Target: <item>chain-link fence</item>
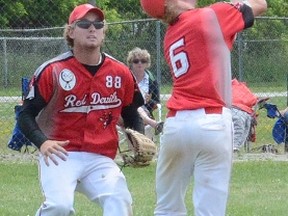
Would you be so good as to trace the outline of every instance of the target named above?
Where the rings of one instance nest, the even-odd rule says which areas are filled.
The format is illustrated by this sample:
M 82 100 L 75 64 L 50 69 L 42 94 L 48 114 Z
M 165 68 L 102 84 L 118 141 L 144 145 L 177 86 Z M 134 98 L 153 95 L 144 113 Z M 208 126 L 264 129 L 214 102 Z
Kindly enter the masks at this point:
M 232 52 L 232 69 L 233 77 L 246 82 L 253 92 L 260 97 L 269 97 L 269 103 L 276 104 L 280 110 L 288 106 L 287 92 L 288 84 L 288 72 L 287 68 L 288 50 L 288 18 L 279 18 L 263 17 L 257 19 L 254 27 L 245 31 L 237 36 L 237 39 Z M 15 121 L 14 106 L 21 102 L 21 77 L 31 77 L 36 68 L 45 61 L 69 49 L 62 37 L 63 31 L 63 27 L 48 27 L 38 29 L 32 28 L 15 29 L 5 28 L 0 28 L 0 84 L 0 152 L 7 152 L 12 151 L 7 146 L 7 142 L 11 136 Z M 171 90 L 171 78 L 169 70 L 163 57 L 163 49 L 162 44 L 166 26 L 162 23 L 153 19 L 139 19 L 137 20 L 114 22 L 108 22 L 108 31 L 106 36 L 105 43 L 102 50 L 125 63 L 128 51 L 136 47 L 145 48 L 150 52 L 152 61 L 151 69 L 159 83 L 163 107 Z M 257 137 L 256 142 L 252 147 L 267 144 L 274 144 L 275 142 L 272 137 L 272 132 L 273 126 L 276 120 L 266 117 L 266 110 L 262 108 L 258 113 Z M 167 110 L 163 108 L 162 116 L 164 116 Z

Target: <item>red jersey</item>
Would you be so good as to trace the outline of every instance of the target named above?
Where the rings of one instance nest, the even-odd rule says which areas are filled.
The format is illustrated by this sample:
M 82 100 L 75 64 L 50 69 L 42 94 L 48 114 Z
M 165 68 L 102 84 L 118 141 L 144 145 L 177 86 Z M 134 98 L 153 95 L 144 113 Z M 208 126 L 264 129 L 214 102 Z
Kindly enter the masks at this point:
M 83 151 L 101 154 L 109 157 L 114 158 L 116 154 L 118 145 L 118 134 L 116 128 L 116 124 L 121 113 L 122 108 L 132 103 L 134 92 L 139 90 L 131 72 L 127 66 L 111 57 L 106 54 L 104 61 L 94 76 L 80 63 L 76 60 L 71 51 L 69 51 L 45 63 L 37 69 L 34 75 L 35 82 L 41 96 L 43 97 L 47 104 L 37 117 L 36 120 L 40 128 L 47 138 L 53 140 L 70 140 L 70 144 L 64 147 L 69 151 Z M 26 99 L 33 99 L 33 86 L 32 87 Z
M 258 99 L 258 97 L 252 93 L 250 89 L 246 86 L 246 83 L 242 82 L 237 81 L 239 80 L 233 79 L 232 82 L 232 104 L 233 106 L 242 110 L 250 114 L 253 114 L 254 111 L 253 108 L 256 104 Z
M 235 5 L 228 3 L 216 3 L 208 7 L 190 10 L 183 13 L 177 18 L 177 20 L 168 27 L 164 40 L 164 53 L 172 74 L 173 80 L 173 86 L 171 98 L 167 101 L 167 108 L 174 110 L 186 110 L 210 107 L 231 107 L 231 69 L 230 52 L 237 32 L 238 32 L 253 25 L 254 17 L 250 6 L 239 4 Z

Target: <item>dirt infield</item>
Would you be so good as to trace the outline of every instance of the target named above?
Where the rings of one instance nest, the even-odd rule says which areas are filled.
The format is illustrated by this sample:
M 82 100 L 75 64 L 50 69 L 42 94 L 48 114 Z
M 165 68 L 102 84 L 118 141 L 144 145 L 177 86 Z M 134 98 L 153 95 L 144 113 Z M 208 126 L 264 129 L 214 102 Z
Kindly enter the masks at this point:
M 15 163 L 35 163 L 37 162 L 38 154 L 36 152 L 32 154 L 33 153 L 22 153 L 14 152 L 16 153 L 0 154 L 0 162 Z
M 234 153 L 233 156 L 233 162 L 257 161 L 265 161 L 269 160 L 274 161 L 288 161 L 288 154 L 283 153 L 279 154 L 269 153 Z M 38 156 L 38 152 L 30 153 L 22 153 L 14 152 L 16 153 L 0 154 L 0 162 L 13 163 L 36 163 L 37 161 Z
M 288 161 L 288 154 L 283 154 L 265 153 L 246 153 L 240 154 L 234 153 L 233 157 L 233 161 L 237 162 L 246 161 L 263 161 L 267 160 L 278 161 Z

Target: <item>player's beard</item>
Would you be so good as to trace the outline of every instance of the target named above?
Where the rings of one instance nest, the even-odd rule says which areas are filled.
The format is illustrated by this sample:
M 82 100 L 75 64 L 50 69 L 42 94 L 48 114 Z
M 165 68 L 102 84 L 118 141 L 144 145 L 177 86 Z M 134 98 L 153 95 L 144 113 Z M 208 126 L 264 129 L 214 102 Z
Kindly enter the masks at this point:
M 100 37 L 97 37 L 93 38 L 92 42 L 91 39 L 88 38 L 87 41 L 88 39 L 87 44 L 87 48 L 91 48 L 92 49 L 94 48 L 101 47 L 102 43 L 103 43 L 103 39 L 98 38 Z
M 100 37 L 95 37 L 95 39 L 90 39 L 88 38 L 90 37 L 86 38 L 80 42 L 79 40 L 79 46 L 81 46 L 81 48 L 85 50 L 86 49 L 90 51 L 92 51 L 96 49 L 97 49 L 102 46 L 103 42 L 103 39 L 98 38 Z

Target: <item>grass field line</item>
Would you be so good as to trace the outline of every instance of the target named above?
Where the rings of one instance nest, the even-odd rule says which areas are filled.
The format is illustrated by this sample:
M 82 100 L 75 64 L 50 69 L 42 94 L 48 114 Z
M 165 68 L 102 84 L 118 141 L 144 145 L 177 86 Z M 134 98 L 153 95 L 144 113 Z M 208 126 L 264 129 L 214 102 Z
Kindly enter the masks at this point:
M 0 103 L 8 103 L 19 102 L 23 99 L 22 98 L 21 96 L 1 96 L 0 99 Z
M 270 97 L 268 98 L 277 97 L 284 97 L 288 95 L 287 91 L 282 91 L 284 92 L 263 92 L 253 93 L 258 97 Z M 163 100 L 168 100 L 171 96 L 171 94 L 161 94 L 160 97 Z
M 264 153 L 248 153 L 244 152 L 240 154 L 233 154 L 233 162 L 239 162 L 258 161 L 288 161 L 288 154 L 284 153 L 285 154 Z M 29 163 L 31 162 L 36 163 L 38 160 L 38 151 L 35 151 L 35 149 L 33 149 L 34 153 L 22 153 L 18 152 L 4 153 L 0 153 L 0 164 L 1 162 L 16 163 Z M 120 155 L 117 155 L 115 159 L 116 162 L 121 163 L 123 162 Z M 155 157 L 153 161 L 157 163 L 157 158 Z
M 262 92 L 254 93 L 256 96 L 261 97 L 284 97 L 288 95 L 287 91 L 282 91 L 284 92 Z M 20 96 L 1 96 L 0 99 L 0 103 L 15 102 L 21 101 L 22 97 Z M 165 101 L 169 99 L 171 95 L 172 94 L 160 94 L 160 98 Z

